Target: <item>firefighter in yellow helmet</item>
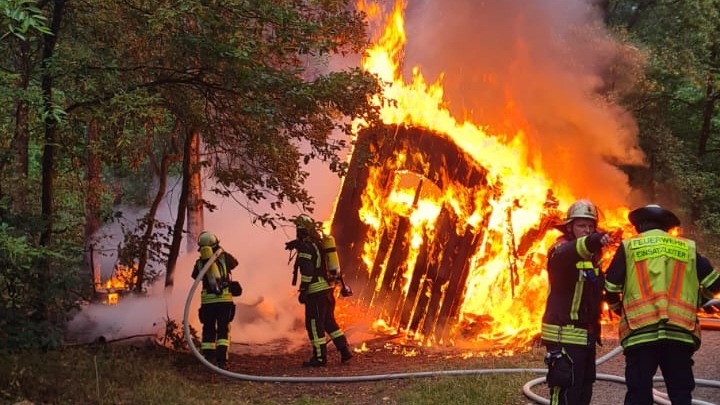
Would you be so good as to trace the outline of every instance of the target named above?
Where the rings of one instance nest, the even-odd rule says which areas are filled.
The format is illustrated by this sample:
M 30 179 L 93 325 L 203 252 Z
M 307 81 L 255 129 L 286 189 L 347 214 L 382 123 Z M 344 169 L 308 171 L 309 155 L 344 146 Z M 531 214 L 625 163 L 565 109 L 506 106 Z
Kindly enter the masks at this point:
M 564 233 L 548 251 L 547 271 L 549 280 L 549 291 L 542 323 L 541 338 L 547 350 L 545 361 L 548 367 L 547 381 L 551 391 L 551 404 L 587 405 L 591 402 L 593 385 L 596 379 L 596 345 L 600 340 L 600 322 L 603 279 L 599 264 L 602 248 L 610 243 L 610 235 L 597 231 L 598 213 L 596 206 L 590 200 L 580 199 L 570 206 L 563 222 L 556 227 Z
M 307 361 L 303 362 L 302 367 L 320 367 L 327 365 L 327 355 L 326 334 L 330 336 L 335 346 L 340 352 L 342 364 L 353 358 L 346 337 L 335 319 L 334 311 L 336 303 L 334 292 L 334 283 L 325 268 L 326 264 L 321 252 L 321 243 L 322 237 L 317 228 L 316 222 L 307 215 L 300 215 L 293 220 L 296 228 L 296 239 L 286 244 L 286 249 L 290 250 L 295 249 L 297 254 L 294 266 L 293 286 L 295 285 L 298 270 L 301 276 L 298 299 L 305 307 L 305 325 L 312 348 L 312 357 Z
M 209 362 L 214 363 L 220 368 L 225 369 L 230 342 L 229 333 L 229 326 L 235 314 L 235 305 L 230 291 L 231 271 L 238 266 L 238 261 L 229 253 L 222 251 L 203 277 L 201 297 L 201 305 L 199 311 L 199 319 L 202 324 L 202 334 L 201 351 L 203 355 Z M 212 232 L 204 231 L 198 236 L 198 250 L 201 256 L 196 260 L 191 277 L 195 279 L 208 260 L 221 248 L 217 237 Z
M 622 242 L 609 265 L 605 285 L 608 304 L 621 317 L 618 329 L 626 361 L 625 375 L 627 390 L 624 404 L 653 404 L 653 378 L 659 366 L 662 373 L 670 401 L 675 405 L 690 405 L 695 384 L 692 368 L 694 352 L 700 347 L 700 328 L 697 316 L 698 302 L 711 299 L 714 293 L 720 292 L 720 276 L 707 259 L 698 253 L 694 241 L 672 235 L 667 232 L 680 225 L 680 220 L 674 213 L 658 205 L 646 205 L 630 212 L 629 219 L 638 234 Z

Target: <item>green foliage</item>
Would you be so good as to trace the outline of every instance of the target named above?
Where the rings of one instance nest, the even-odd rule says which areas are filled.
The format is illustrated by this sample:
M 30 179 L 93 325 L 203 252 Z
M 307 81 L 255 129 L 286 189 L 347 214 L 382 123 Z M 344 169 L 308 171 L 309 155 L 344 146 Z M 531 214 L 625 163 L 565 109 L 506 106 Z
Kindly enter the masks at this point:
M 348 121 L 360 116 L 372 122 L 377 113 L 367 99 L 379 91 L 376 79 L 358 68 L 335 71 L 327 67 L 330 55 L 357 52 L 366 44 L 364 15 L 353 11 L 349 1 L 300 2 L 236 1 L 214 3 L 187 1 L 158 3 L 146 8 L 110 2 L 96 2 L 75 9 L 69 29 L 75 39 L 55 62 L 65 72 L 63 84 L 81 83 L 82 90 L 67 88 L 73 99 L 68 108 L 73 113 L 90 109 L 103 113 L 103 121 L 123 124 L 112 139 L 119 141 L 123 152 L 130 146 L 138 147 L 148 143 L 125 134 L 129 128 L 140 128 L 159 117 L 169 116 L 180 119 L 184 132 L 199 130 L 209 157 L 205 163 L 218 186 L 212 190 L 224 196 L 243 196 L 243 205 L 253 212 L 262 201 L 269 201 L 272 210 L 280 210 L 286 202 L 310 209 L 314 201 L 303 186 L 309 174 L 303 167 L 315 158 L 321 160 L 342 176 L 347 165 L 339 155 L 347 149 Z M 150 151 L 119 155 L 146 159 Z M 272 217 L 258 211 L 261 222 L 272 224 Z M 117 26 L 124 27 L 119 36 Z
M 77 267 L 76 261 L 68 260 L 62 253 L 39 246 L 25 234 L 7 223 L 1 221 L 0 226 L 0 346 L 9 349 L 48 347 L 58 347 L 61 342 L 63 328 L 67 311 L 72 308 L 77 300 L 78 287 L 82 285 L 78 279 L 78 274 L 72 269 Z M 43 269 L 48 261 L 66 270 L 46 275 Z
M 650 199 L 669 205 L 682 214 L 684 221 L 683 227 L 698 236 L 713 239 L 720 237 L 715 218 L 719 203 L 717 190 L 720 183 L 720 113 L 720 44 L 717 33 L 720 28 L 720 5 L 715 1 L 706 0 L 689 2 L 663 1 L 636 1 L 621 0 L 608 2 L 607 20 L 625 40 L 642 51 L 647 61 L 645 72 L 634 93 L 624 100 L 625 105 L 634 112 L 639 124 L 641 146 L 648 156 L 649 174 L 639 186 L 643 187 Z
M 140 256 L 143 251 L 147 252 L 148 263 L 144 271 L 143 280 L 138 280 L 134 276 L 132 279 L 142 283 L 143 289 L 148 285 L 157 280 L 162 273 L 162 267 L 157 267 L 166 263 L 167 259 L 170 240 L 172 233 L 172 228 L 169 224 L 150 218 L 146 215 L 138 220 L 135 224 L 127 225 L 121 218 L 120 222 L 123 235 L 123 241 L 118 250 L 118 263 L 125 267 L 137 270 L 137 266 Z M 151 239 L 146 243 L 143 239 L 147 228 L 152 223 L 154 229 Z M 127 286 L 133 291 L 136 286 L 133 284 Z
M 32 29 L 44 34 L 51 34 L 50 29 L 45 25 L 46 19 L 37 7 L 38 0 L 0 0 L 0 10 L 2 13 L 0 20 L 0 26 L 9 30 L 0 36 L 0 40 L 9 35 L 13 35 L 24 40 L 27 32 Z
M 190 351 L 185 337 L 183 325 L 175 320 L 168 317 L 164 319 L 165 321 L 165 332 L 161 339 L 161 343 L 167 347 L 169 347 L 176 351 Z M 196 347 L 200 347 L 201 343 L 196 330 L 189 324 L 190 335 L 191 333 L 191 339 Z

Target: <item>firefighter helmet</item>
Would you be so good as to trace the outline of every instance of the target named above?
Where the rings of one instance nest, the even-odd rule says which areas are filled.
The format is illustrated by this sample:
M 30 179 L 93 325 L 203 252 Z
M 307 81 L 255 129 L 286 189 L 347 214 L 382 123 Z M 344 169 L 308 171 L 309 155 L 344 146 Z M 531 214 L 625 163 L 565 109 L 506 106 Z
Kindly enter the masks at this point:
M 598 211 L 595 205 L 590 201 L 586 199 L 580 199 L 569 206 L 563 225 L 566 225 L 572 222 L 573 220 L 581 218 L 592 219 L 597 223 L 598 219 Z
M 301 229 L 310 232 L 316 231 L 316 224 L 314 220 L 310 216 L 302 214 L 293 219 L 297 229 Z
M 311 237 L 317 239 L 322 239 L 318 229 L 318 225 L 314 219 L 309 216 L 305 214 L 302 214 L 298 216 L 292 221 L 295 223 L 297 234 L 297 238 L 300 239 L 307 237 Z
M 665 230 L 671 229 L 680 225 L 680 220 L 673 212 L 655 204 L 651 204 L 636 209 L 630 212 L 628 218 L 633 226 L 637 228 L 648 222 L 654 222 Z
M 215 235 L 211 232 L 207 231 L 202 231 L 198 237 L 198 246 L 202 247 L 205 246 L 213 246 L 218 245 L 219 241 Z

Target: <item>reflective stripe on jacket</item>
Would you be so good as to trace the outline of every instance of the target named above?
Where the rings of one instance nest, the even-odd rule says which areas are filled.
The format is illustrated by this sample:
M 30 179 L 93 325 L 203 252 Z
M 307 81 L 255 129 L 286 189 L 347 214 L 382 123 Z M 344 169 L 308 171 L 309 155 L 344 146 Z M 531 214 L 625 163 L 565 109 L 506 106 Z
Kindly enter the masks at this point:
M 308 294 L 312 294 L 326 291 L 332 288 L 328 282 L 323 268 L 322 257 L 320 251 L 319 244 L 307 238 L 299 242 L 297 248 L 297 254 L 295 266 L 300 268 L 301 277 L 300 290 L 304 291 Z
M 569 241 L 562 239 L 548 252 L 548 274 L 550 282 L 550 288 L 541 330 L 541 339 L 548 343 L 560 343 L 584 346 L 594 345 L 599 338 L 599 323 L 601 292 L 603 280 L 596 254 L 589 250 L 587 246 L 587 236 Z
M 624 310 L 619 325 L 619 333 L 624 347 L 665 339 L 677 340 L 693 344 L 700 341 L 700 327 L 696 316 L 700 284 L 697 276 L 695 243 L 690 240 L 674 237 L 661 230 L 654 229 L 643 233 L 637 237 L 622 242 L 626 253 L 626 274 L 624 286 L 618 286 L 608 282 L 605 287 L 609 292 L 622 293 L 622 305 Z

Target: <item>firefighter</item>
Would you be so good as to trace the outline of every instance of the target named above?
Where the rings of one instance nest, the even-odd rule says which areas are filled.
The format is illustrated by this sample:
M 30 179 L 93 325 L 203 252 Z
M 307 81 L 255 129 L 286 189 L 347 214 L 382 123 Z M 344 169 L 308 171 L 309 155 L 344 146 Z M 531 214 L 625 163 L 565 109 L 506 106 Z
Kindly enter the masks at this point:
M 312 355 L 310 359 L 302 363 L 302 367 L 319 367 L 327 365 L 327 353 L 326 334 L 330 336 L 334 345 L 340 351 L 342 364 L 348 362 L 352 357 L 346 337 L 336 321 L 334 313 L 335 305 L 334 285 L 325 268 L 326 264 L 321 254 L 321 242 L 322 238 L 317 229 L 315 221 L 307 215 L 300 215 L 294 219 L 296 230 L 296 239 L 286 244 L 286 249 L 290 250 L 295 249 L 297 254 L 294 266 L 294 272 L 293 285 L 295 285 L 298 271 L 301 277 L 299 289 L 298 301 L 305 306 L 305 325 L 312 348 Z
M 689 405 L 695 384 L 692 367 L 692 355 L 700 346 L 700 325 L 697 317 L 698 303 L 711 299 L 714 293 L 720 291 L 720 276 L 707 259 L 698 253 L 694 241 L 672 235 L 667 232 L 680 225 L 680 221 L 674 213 L 658 205 L 648 205 L 629 212 L 629 219 L 638 234 L 622 242 L 615 254 L 608 268 L 605 284 L 606 299 L 611 309 L 620 316 L 619 333 L 626 361 L 625 374 L 627 390 L 624 404 L 653 404 L 653 378 L 659 366 L 662 373 L 670 400 L 673 405 Z
M 590 404 L 593 385 L 596 379 L 596 344 L 600 343 L 600 321 L 603 279 L 599 264 L 602 248 L 610 243 L 610 235 L 597 231 L 598 213 L 596 206 L 588 200 L 582 199 L 570 205 L 563 222 L 556 227 L 564 233 L 548 251 L 547 269 L 549 281 L 549 292 L 543 317 L 541 338 L 547 350 L 545 361 L 548 366 L 547 382 L 551 390 L 551 404 L 582 405 Z
M 229 253 L 222 251 L 203 277 L 199 318 L 202 325 L 202 334 L 201 351 L 206 360 L 217 365 L 220 369 L 225 369 L 228 356 L 228 351 L 230 343 L 229 333 L 230 323 L 234 317 L 235 307 L 230 289 L 230 275 L 232 270 L 237 267 L 238 261 Z M 212 232 L 204 231 L 198 236 L 198 249 L 200 256 L 196 261 L 192 274 L 193 280 L 197 277 L 209 258 L 220 249 L 219 240 Z

